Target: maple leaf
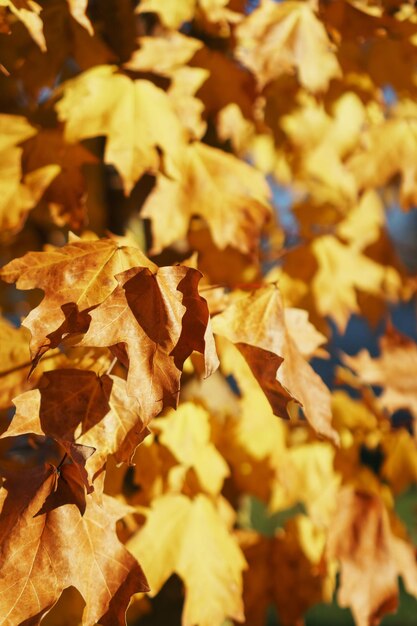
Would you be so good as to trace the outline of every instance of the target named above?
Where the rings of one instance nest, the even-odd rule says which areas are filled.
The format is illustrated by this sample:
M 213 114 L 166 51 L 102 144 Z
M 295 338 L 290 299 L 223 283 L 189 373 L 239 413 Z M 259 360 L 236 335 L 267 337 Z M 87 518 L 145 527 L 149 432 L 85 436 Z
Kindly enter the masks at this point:
M 147 582 L 139 565 L 119 541 L 115 532 L 115 522 L 127 513 L 127 508 L 105 494 L 98 503 L 91 495 L 83 517 L 74 504 L 64 504 L 39 512 L 56 487 L 56 473 L 53 468 L 44 466 L 8 477 L 1 490 L 3 506 L 0 516 L 0 550 L 1 554 L 0 575 L 2 590 L 0 606 L 3 626 L 10 626 L 30 620 L 30 624 L 39 624 L 42 617 L 55 604 L 65 587 L 72 586 L 78 589 L 86 603 L 82 621 L 83 626 L 93 626 L 98 622 L 104 626 L 124 625 L 126 609 L 131 595 L 136 592 L 148 590 Z
M 243 608 L 241 599 L 242 577 L 245 561 L 234 539 L 229 533 L 227 527 L 211 501 L 206 496 L 199 494 L 193 501 L 182 495 L 166 495 L 154 501 L 144 526 L 127 544 L 129 550 L 135 555 L 139 555 L 154 595 L 173 572 L 177 573 L 183 580 L 186 590 L 186 595 L 182 622 L 183 626 L 190 626 L 194 624 L 201 626 L 210 626 L 221 623 L 228 617 L 243 621 Z
M 77 22 L 87 30 L 90 35 L 94 33 L 93 27 L 89 19 L 86 14 L 88 0 L 67 0 L 71 14 Z
M 274 537 L 264 537 L 253 531 L 238 531 L 239 542 L 249 566 L 244 573 L 244 596 L 246 623 L 251 626 L 263 626 L 268 605 L 275 604 L 281 621 L 284 626 L 295 624 L 304 615 L 308 608 L 321 602 L 327 602 L 331 600 L 334 583 L 330 571 L 326 568 L 323 557 L 325 540 L 323 530 L 315 527 L 308 517 L 299 515 L 287 522 L 284 529 L 277 532 Z
M 32 0 L 0 0 L 0 7 L 6 7 L 25 25 L 34 41 L 35 41 L 42 51 L 46 51 L 46 44 L 43 32 L 43 25 L 41 17 L 39 15 L 42 9 L 40 5 Z
M 102 304 L 90 312 L 91 323 L 80 345 L 99 347 L 112 347 L 115 354 L 129 368 L 127 386 L 128 394 L 137 397 L 145 423 L 159 413 L 164 406 L 176 407 L 178 399 L 182 366 L 194 349 L 204 355 L 206 377 L 219 366 L 209 323 L 209 315 L 206 301 L 198 294 L 197 286 L 202 274 L 196 270 L 182 266 L 160 268 L 154 273 L 147 267 L 133 268 L 117 275 L 118 286 Z
M 67 223 L 73 230 L 78 230 L 86 224 L 86 184 L 81 169 L 82 165 L 97 163 L 98 159 L 81 145 L 75 144 L 67 144 L 64 140 L 62 132 L 56 129 L 43 129 L 25 143 L 23 155 L 23 170 L 28 174 L 40 166 L 51 164 L 59 166 L 59 171 L 43 195 L 43 201 L 47 203 L 52 210 L 52 216 L 56 224 L 60 226 Z
M 134 71 L 156 73 L 165 76 L 171 77 L 175 75 L 175 71 L 181 68 L 193 57 L 197 50 L 202 48 L 203 44 L 200 40 L 187 36 L 175 31 L 167 31 L 163 36 L 155 37 L 146 36 L 140 37 L 138 41 L 141 49 L 134 51 L 129 61 L 123 65 L 128 69 Z M 142 9 L 145 3 L 141 3 L 140 8 Z
M 171 83 L 167 92 L 174 110 L 183 125 L 188 131 L 191 137 L 199 139 L 205 134 L 206 124 L 202 119 L 204 103 L 194 95 L 209 76 L 209 71 L 203 68 L 189 67 L 185 65 L 203 45 L 199 40 L 185 36 L 180 33 L 168 31 L 164 36 L 156 37 L 143 37 L 139 38 L 140 49 L 134 52 L 131 58 L 125 65 L 127 69 L 137 72 L 149 72 L 170 78 Z
M 157 172 L 161 161 L 158 148 L 171 157 L 172 168 L 186 145 L 187 135 L 175 113 L 169 98 L 164 92 L 147 80 L 132 80 L 124 75 L 117 73 L 117 68 L 113 66 L 98 66 L 65 83 L 63 98 L 57 103 L 57 110 L 60 120 L 65 121 L 65 137 L 69 143 L 92 137 L 107 136 L 104 158 L 106 163 L 113 164 L 122 177 L 125 193 L 129 194 L 135 184 L 145 172 Z
M 143 13 L 151 12 L 157 13 L 164 25 L 170 28 L 175 29 L 179 28 L 183 22 L 188 21 L 193 17 L 197 0 L 183 0 L 180 2 L 173 2 L 170 0 L 145 0 L 139 4 L 137 11 Z
M 343 244 L 334 237 L 327 235 L 316 239 L 312 244 L 311 249 L 318 262 L 319 268 L 314 277 L 312 287 L 318 311 L 323 315 L 330 315 L 342 332 L 345 328 L 350 315 L 360 311 L 357 299 L 357 290 L 382 297 L 392 293 L 394 297 L 400 286 L 400 277 L 394 268 L 380 265 L 351 246 Z
M 94 372 L 71 369 L 59 369 L 44 374 L 38 384 L 38 389 L 27 392 L 14 399 L 16 412 L 8 429 L 2 434 L 2 438 L 30 433 L 52 437 L 58 442 L 75 443 L 95 449 L 94 456 L 87 462 L 87 469 L 92 478 L 102 468 L 110 454 L 114 454 L 117 462 L 130 462 L 137 447 L 150 432 L 145 428 L 141 418 L 138 404 L 126 394 L 126 382 L 118 377 L 105 375 L 99 378 Z
M 380 347 L 381 353 L 379 357 L 372 358 L 367 350 L 363 349 L 355 356 L 343 355 L 343 361 L 360 376 L 361 381 L 367 384 L 376 385 L 383 387 L 383 392 L 379 399 L 382 406 L 392 412 L 402 408 L 408 408 L 416 419 L 417 417 L 417 387 L 414 374 L 417 363 L 417 347 L 414 341 L 399 332 L 390 325 L 386 333 L 380 340 Z
M 337 441 L 337 435 L 331 425 L 330 394 L 326 386 L 300 353 L 285 324 L 285 314 L 278 288 L 273 284 L 243 296 L 234 302 L 222 313 L 214 318 L 213 323 L 214 332 L 223 336 L 233 342 L 243 355 L 267 397 L 276 415 L 288 418 L 287 405 L 291 399 L 296 400 L 303 408 L 306 418 L 317 432 Z
M 78 332 L 88 326 L 88 319 L 81 315 L 103 301 L 118 284 L 114 275 L 136 265 L 157 268 L 139 249 L 122 245 L 111 239 L 103 239 L 98 241 L 79 241 L 75 240 L 60 248 L 51 248 L 44 252 L 30 252 L 19 259 L 14 259 L 0 271 L 0 277 L 7 282 L 16 282 L 19 289 L 41 288 L 45 294 L 44 300 L 24 319 L 24 325 L 31 331 L 31 356 L 36 360 L 50 348 L 58 345 L 65 334 L 74 330 Z M 65 308 L 69 304 L 73 306 Z
M 384 120 L 383 123 L 372 125 L 363 137 L 361 144 L 358 149 L 347 162 L 347 166 L 356 178 L 359 189 L 365 189 L 374 188 L 386 185 L 391 179 L 397 175 L 401 176 L 400 193 L 400 201 L 404 207 L 409 208 L 417 203 L 417 171 L 415 165 L 415 161 L 417 153 L 417 143 L 416 139 L 417 127 L 416 121 L 408 114 L 396 119 Z
M 42 167 L 37 167 L 23 178 L 21 162 L 23 151 L 17 144 L 36 134 L 36 130 L 23 117 L 1 114 L 0 119 L 0 198 L 0 229 L 2 237 L 18 232 L 22 227 L 29 210 L 34 207 L 48 186 L 60 171 L 60 167 L 56 165 L 50 165 Z
M 194 470 L 202 488 L 212 495 L 217 495 L 221 490 L 225 477 L 229 475 L 228 466 L 221 455 L 210 440 L 210 430 L 209 415 L 206 410 L 190 402 L 181 404 L 176 412 L 172 412 L 156 421 L 154 428 L 160 432 L 159 441 L 170 450 L 186 471 L 190 468 Z
M 265 1 L 237 27 L 238 45 L 236 56 L 241 62 L 254 72 L 261 86 L 286 73 L 290 73 L 296 68 L 300 83 L 313 92 L 326 90 L 331 79 L 340 76 L 340 65 L 331 49 L 331 45 L 324 26 L 315 15 L 311 7 L 306 3 L 289 1 L 278 4 L 272 1 Z
M 358 250 L 363 250 L 372 244 L 376 243 L 381 235 L 381 231 L 384 227 L 384 207 L 381 199 L 377 192 L 371 190 L 363 194 L 358 203 L 338 225 L 337 230 L 338 236 L 349 243 L 349 245 Z
M 401 575 L 409 592 L 417 595 L 417 570 L 413 548 L 403 540 L 395 536 L 391 530 L 387 513 L 380 497 L 363 492 L 356 492 L 350 488 L 345 488 L 340 494 L 337 505 L 337 511 L 329 532 L 328 547 L 329 558 L 338 558 L 341 566 L 341 582 L 338 594 L 338 601 L 341 607 L 350 607 L 357 626 L 366 626 L 378 622 L 386 613 L 395 612 L 398 602 L 398 588 L 397 577 Z
M 270 208 L 268 203 L 269 189 L 262 175 L 253 168 L 227 153 L 199 142 L 195 142 L 183 151 L 180 168 L 180 175 L 169 178 L 162 174 L 158 176 L 155 189 L 151 192 L 141 212 L 141 216 L 152 219 L 153 251 L 157 253 L 175 241 L 186 237 L 192 215 L 199 215 L 207 221 L 214 243 L 222 250 L 229 245 L 245 253 L 253 251 L 259 239 L 261 230 L 270 215 Z
M 322 203 L 327 202 L 343 209 L 356 201 L 358 191 L 356 180 L 345 161 L 360 140 L 362 131 L 367 119 L 365 107 L 358 96 L 351 92 L 346 92 L 332 105 L 331 114 L 327 113 L 325 107 L 311 96 L 303 98 L 302 106 L 282 117 L 280 124 L 292 145 L 292 150 L 298 154 L 298 162 L 296 166 L 297 175 L 312 193 L 314 198 Z M 308 215 L 311 219 L 311 204 L 309 200 Z M 314 218 L 323 219 L 323 209 L 320 215 Z
M 273 456 L 271 460 L 275 470 L 275 479 L 271 487 L 270 511 L 278 511 L 295 505 L 302 501 L 311 522 L 322 528 L 327 527 L 334 512 L 335 502 L 341 483 L 341 476 L 335 469 L 335 448 L 327 442 L 312 441 L 308 444 L 293 446 L 280 455 L 279 449 Z

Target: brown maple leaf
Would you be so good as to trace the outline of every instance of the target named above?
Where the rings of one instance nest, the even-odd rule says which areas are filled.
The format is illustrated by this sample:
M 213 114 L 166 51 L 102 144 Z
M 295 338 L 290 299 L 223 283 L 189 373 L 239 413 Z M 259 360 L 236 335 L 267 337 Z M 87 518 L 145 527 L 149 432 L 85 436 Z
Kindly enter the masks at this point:
M 95 449 L 94 455 L 88 460 L 87 469 L 92 480 L 103 466 L 109 455 L 114 454 L 117 462 L 130 462 L 137 447 L 150 432 L 144 426 L 137 401 L 127 394 L 125 381 L 116 376 L 97 376 L 94 372 L 71 369 L 58 369 L 44 374 L 39 382 L 38 389 L 27 392 L 14 399 L 16 412 L 9 427 L 1 437 L 10 437 L 32 433 L 36 435 L 52 437 L 62 445 L 69 446 L 74 443 Z
M 377 495 L 356 491 L 351 488 L 346 488 L 340 493 L 336 514 L 329 532 L 328 543 L 328 556 L 339 560 L 341 567 L 341 581 L 338 593 L 338 604 L 343 607 L 350 607 L 357 626 L 367 626 L 378 623 L 383 616 L 396 610 L 398 603 L 398 576 L 402 575 L 408 592 L 415 594 L 417 590 L 417 566 L 412 546 L 393 534 L 383 500 Z
M 124 626 L 126 609 L 132 594 L 149 589 L 144 575 L 138 563 L 119 541 L 115 532 L 115 522 L 125 514 L 128 509 L 105 494 L 98 502 L 94 495 L 90 496 L 83 517 L 73 504 L 59 503 L 60 487 L 65 484 L 64 476 L 58 476 L 55 468 L 44 466 L 8 476 L 0 492 L 3 505 L 0 517 L 0 584 L 2 591 L 0 602 L 1 619 L 4 626 L 14 626 L 22 623 L 39 624 L 42 617 L 56 602 L 65 588 L 72 586 L 79 590 L 86 603 L 82 621 L 83 626 L 93 626 L 98 622 L 104 626 Z M 55 492 L 55 501 L 52 506 L 44 506 Z
M 333 588 L 328 570 L 323 558 L 324 541 L 321 550 L 306 551 L 305 545 L 308 540 L 311 547 L 314 531 L 320 534 L 308 517 L 299 515 L 287 522 L 284 529 L 279 529 L 273 537 L 265 537 L 254 531 L 242 530 L 238 532 L 239 543 L 248 562 L 249 567 L 244 573 L 244 596 L 246 624 L 250 626 L 264 626 L 268 606 L 274 604 L 280 617 L 280 622 L 285 626 L 290 626 L 299 623 L 308 608 L 321 602 L 330 602 Z
M 71 229 L 78 230 L 87 224 L 86 205 L 86 186 L 84 177 L 81 169 L 84 164 L 93 164 L 99 162 L 96 157 L 80 144 L 67 144 L 64 140 L 62 131 L 58 129 L 42 129 L 33 137 L 25 143 L 23 155 L 23 172 L 31 172 L 42 166 L 46 166 L 50 164 L 56 164 L 61 169 L 43 195 L 43 201 L 47 203 L 51 209 L 52 217 L 56 224 L 60 226 L 68 224 Z
M 44 252 L 30 252 L 20 258 L 13 260 L 0 270 L 0 277 L 7 282 L 16 284 L 19 289 L 41 288 L 45 294 L 43 301 L 24 319 L 24 325 L 31 331 L 31 353 L 36 362 L 49 348 L 58 346 L 64 335 L 73 332 L 81 332 L 88 327 L 89 318 L 84 314 L 102 302 L 113 290 L 117 285 L 115 274 L 139 265 L 155 269 L 156 267 L 139 249 L 120 245 L 113 239 L 104 239 L 96 241 L 73 241 L 60 248 L 50 248 Z
M 81 345 L 97 347 L 111 347 L 116 356 L 128 367 L 127 389 L 129 394 L 136 397 L 141 408 L 141 414 L 145 423 L 167 406 L 176 407 L 178 398 L 182 366 L 185 360 L 194 350 L 204 355 L 206 377 L 217 368 L 218 362 L 209 323 L 209 315 L 206 301 L 198 294 L 197 286 L 202 274 L 196 270 L 182 266 L 161 267 L 154 273 L 145 267 L 133 268 L 117 275 L 119 285 L 105 301 L 90 313 L 91 323 L 87 332 L 81 341 Z

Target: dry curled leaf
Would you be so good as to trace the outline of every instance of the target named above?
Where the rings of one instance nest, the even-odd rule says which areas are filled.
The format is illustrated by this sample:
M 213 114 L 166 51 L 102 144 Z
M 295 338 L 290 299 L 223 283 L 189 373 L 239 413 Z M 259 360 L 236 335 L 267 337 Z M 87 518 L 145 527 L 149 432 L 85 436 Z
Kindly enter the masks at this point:
M 340 493 L 336 515 L 329 533 L 328 546 L 329 557 L 339 559 L 341 570 L 341 582 L 338 594 L 339 605 L 351 608 L 357 626 L 368 626 L 378 623 L 385 614 L 396 611 L 398 604 L 398 576 L 402 576 L 407 588 L 415 595 L 417 588 L 417 567 L 412 547 L 392 533 L 387 512 L 380 497 L 348 488 Z
M 120 245 L 113 239 L 104 239 L 96 241 L 73 241 L 60 248 L 51 248 L 44 252 L 29 252 L 24 256 L 11 262 L 0 270 L 0 277 L 9 283 L 16 282 L 19 289 L 29 289 L 38 288 L 44 290 L 45 296 L 41 304 L 26 317 L 24 324 L 31 332 L 31 351 L 33 359 L 37 359 L 51 347 L 58 345 L 65 334 L 73 331 L 78 332 L 88 327 L 88 318 L 83 314 L 103 301 L 117 285 L 117 281 L 114 277 L 117 273 L 137 265 L 155 267 L 139 249 Z
M 144 426 L 137 401 L 127 395 L 125 381 L 115 376 L 104 375 L 100 377 L 88 370 L 60 369 L 43 374 L 37 389 L 27 392 L 14 399 L 16 411 L 11 424 L 1 437 L 9 437 L 32 433 L 38 435 L 51 437 L 60 442 L 75 443 L 95 449 L 94 456 L 88 461 L 87 468 L 92 477 L 102 469 L 109 455 L 114 454 L 117 462 L 130 462 L 137 447 L 150 432 Z
M 205 372 L 207 376 L 217 368 L 218 362 L 210 327 L 207 303 L 198 293 L 197 286 L 202 275 L 196 270 L 182 266 L 160 268 L 154 273 L 147 267 L 133 268 L 117 275 L 118 286 L 107 299 L 90 313 L 91 323 L 80 344 L 87 346 L 102 347 L 112 347 L 115 354 L 128 368 L 127 390 L 129 394 L 137 398 L 145 424 L 166 406 L 177 407 L 183 363 L 194 350 L 201 353 L 205 360 Z
M 42 617 L 56 602 L 66 587 L 73 586 L 79 590 L 86 603 L 82 621 L 83 626 L 94 626 L 98 621 L 105 626 L 125 625 L 125 613 L 130 598 L 135 592 L 148 590 L 146 579 L 138 563 L 119 541 L 115 532 L 115 522 L 126 513 L 126 508 L 107 495 L 99 503 L 91 494 L 83 517 L 74 504 L 62 504 L 40 513 L 41 508 L 55 489 L 57 476 L 53 468 L 44 466 L 8 478 L 1 489 L 3 507 L 0 516 L 0 549 L 1 553 L 0 580 L 3 591 L 0 601 L 2 619 L 5 626 L 10 626 L 30 620 L 30 624 L 39 624 Z M 45 586 L 45 576 L 49 582 Z
M 307 419 L 316 431 L 337 441 L 338 437 L 331 424 L 330 392 L 319 376 L 314 371 L 302 355 L 287 328 L 285 320 L 285 312 L 277 286 L 270 285 L 236 299 L 224 312 L 214 318 L 213 325 L 215 333 L 224 336 L 236 345 L 245 358 L 276 414 L 282 417 L 289 417 L 287 406 L 290 400 L 294 400 L 302 406 Z

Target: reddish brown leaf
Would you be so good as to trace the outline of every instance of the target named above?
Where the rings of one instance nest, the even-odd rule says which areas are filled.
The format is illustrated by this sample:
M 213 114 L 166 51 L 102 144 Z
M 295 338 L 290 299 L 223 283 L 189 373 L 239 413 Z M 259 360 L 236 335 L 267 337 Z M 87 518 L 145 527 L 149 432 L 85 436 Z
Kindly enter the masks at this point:
M 150 432 L 144 426 L 137 401 L 127 394 L 125 381 L 115 376 L 97 376 L 94 372 L 70 369 L 61 369 L 45 373 L 39 382 L 39 389 L 22 394 L 15 399 L 16 411 L 11 424 L 2 437 L 11 437 L 30 433 L 49 436 L 57 441 L 67 449 L 67 453 L 71 455 L 74 443 L 95 450 L 93 457 L 88 461 L 87 468 L 91 478 L 101 469 L 110 454 L 114 454 L 117 462 L 130 462 L 136 448 Z
M 92 320 L 88 331 L 82 341 L 82 345 L 98 347 L 114 347 L 115 353 L 129 368 L 127 388 L 129 394 L 136 397 L 139 403 L 145 423 L 167 406 L 176 407 L 183 363 L 193 350 L 205 354 L 206 376 L 214 371 L 218 364 L 213 338 L 209 326 L 209 315 L 206 301 L 198 295 L 197 286 L 201 274 L 196 270 L 182 266 L 162 267 L 154 274 L 147 268 L 134 268 L 116 276 L 120 284 L 109 297 L 90 314 Z

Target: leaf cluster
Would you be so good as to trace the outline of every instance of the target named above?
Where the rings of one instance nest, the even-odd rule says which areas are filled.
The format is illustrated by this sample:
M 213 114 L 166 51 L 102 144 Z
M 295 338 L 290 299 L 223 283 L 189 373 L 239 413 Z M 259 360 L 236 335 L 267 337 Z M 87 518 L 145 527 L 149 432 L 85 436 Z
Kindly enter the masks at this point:
M 176 598 L 183 626 L 221 626 L 226 623 L 264 624 L 272 604 L 283 626 L 300 625 L 310 607 L 336 599 L 340 607 L 350 607 L 356 626 L 372 626 L 398 607 L 398 576 L 417 598 L 417 563 L 413 544 L 395 508 L 396 498 L 417 481 L 415 421 L 417 417 L 416 342 L 393 326 L 391 309 L 414 300 L 417 283 L 411 258 L 389 236 L 390 211 L 394 205 L 406 215 L 417 203 L 417 13 L 413 2 L 350 0 L 291 0 L 248 3 L 241 0 L 102 0 L 0 0 L 0 306 L 0 624 L 16 625 L 82 626 L 162 623 L 176 623 L 165 595 Z M 383 328 L 377 356 L 363 345 L 355 356 L 337 352 L 337 336 L 351 327 L 353 316 L 362 316 L 372 328 Z M 271 530 L 253 520 L 256 501 L 276 523 Z M 334 376 L 325 380 L 317 373 L 327 361 Z

